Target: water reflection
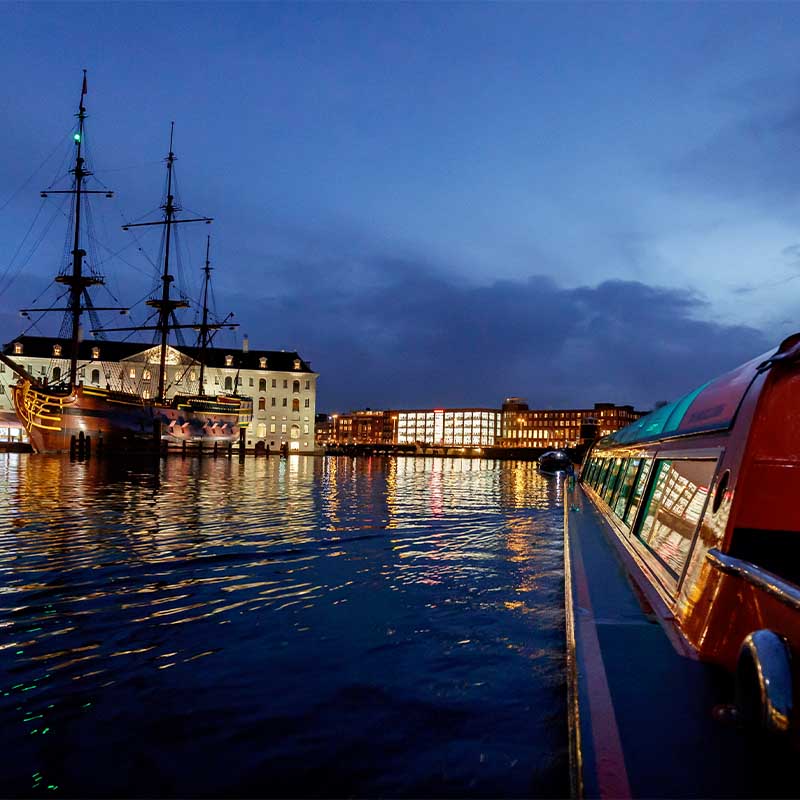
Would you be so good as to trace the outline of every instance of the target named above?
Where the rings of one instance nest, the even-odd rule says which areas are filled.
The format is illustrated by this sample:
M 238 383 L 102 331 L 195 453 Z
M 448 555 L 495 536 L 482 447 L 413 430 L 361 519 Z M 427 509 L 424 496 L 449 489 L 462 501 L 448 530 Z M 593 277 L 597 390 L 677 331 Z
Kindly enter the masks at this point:
M 566 789 L 564 766 L 560 520 L 557 480 L 540 476 L 532 465 L 428 458 L 370 459 L 171 459 L 165 462 L 70 462 L 66 459 L 9 455 L 0 458 L 0 648 L 3 658 L 0 751 L 6 794 L 310 796 L 560 794 Z

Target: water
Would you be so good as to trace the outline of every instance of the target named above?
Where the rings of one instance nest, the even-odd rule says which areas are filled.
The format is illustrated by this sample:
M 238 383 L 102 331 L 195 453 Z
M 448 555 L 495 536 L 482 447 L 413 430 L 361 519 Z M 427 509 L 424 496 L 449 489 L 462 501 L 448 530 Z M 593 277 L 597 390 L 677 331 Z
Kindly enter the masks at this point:
M 0 788 L 2 796 L 467 797 L 555 796 L 568 794 L 565 705 L 561 488 L 555 479 L 539 476 L 533 464 L 444 459 L 326 459 L 170 460 L 127 464 L 5 454 L 0 455 Z

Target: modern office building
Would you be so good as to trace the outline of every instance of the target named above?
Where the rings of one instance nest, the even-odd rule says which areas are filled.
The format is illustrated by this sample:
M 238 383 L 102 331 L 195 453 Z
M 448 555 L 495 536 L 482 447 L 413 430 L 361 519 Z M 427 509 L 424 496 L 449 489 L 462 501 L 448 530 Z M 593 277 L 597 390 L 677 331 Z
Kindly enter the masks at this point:
M 237 393 L 253 400 L 253 417 L 246 431 L 246 444 L 249 449 L 259 446 L 276 451 L 282 449 L 310 453 L 315 450 L 314 431 L 317 373 L 295 352 L 250 349 L 246 336 L 241 349 L 207 348 L 202 393 L 209 395 Z M 160 348 L 139 343 L 91 340 L 80 343 L 78 370 L 78 380 L 88 385 L 135 392 L 145 399 L 156 394 Z M 68 351 L 69 342 L 57 338 L 24 336 L 6 345 L 2 352 L 44 383 L 58 383 L 69 371 L 69 361 L 62 356 Z M 200 393 L 199 347 L 169 346 L 167 353 L 166 377 L 167 395 Z M 9 387 L 17 378 L 8 367 L 0 362 L 0 437 L 16 438 L 21 432 L 13 410 Z

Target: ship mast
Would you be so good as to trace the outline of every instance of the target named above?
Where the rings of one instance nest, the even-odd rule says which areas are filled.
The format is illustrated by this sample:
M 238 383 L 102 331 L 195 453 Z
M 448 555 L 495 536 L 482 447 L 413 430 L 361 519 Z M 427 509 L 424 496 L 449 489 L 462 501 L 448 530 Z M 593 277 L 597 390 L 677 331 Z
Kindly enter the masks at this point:
M 83 275 L 83 261 L 87 253 L 81 247 L 80 227 L 81 223 L 82 196 L 89 194 L 104 194 L 108 197 L 112 197 L 114 192 L 84 189 L 84 180 L 93 174 L 86 167 L 82 152 L 86 111 L 84 104 L 84 98 L 87 93 L 87 76 L 84 68 L 82 86 L 77 117 L 79 121 L 77 131 L 74 135 L 76 150 L 75 166 L 70 171 L 74 176 L 74 188 L 67 190 L 48 190 L 40 192 L 42 197 L 46 197 L 50 194 L 74 194 L 74 231 L 72 255 L 72 272 L 55 277 L 56 282 L 66 284 L 69 288 L 69 298 L 66 310 L 70 313 L 71 342 L 69 384 L 75 386 L 77 379 L 78 350 L 80 339 L 80 316 L 89 306 L 87 290 L 89 286 L 105 284 L 103 278 L 98 275 Z M 86 308 L 81 304 L 84 297 L 87 301 Z
M 206 257 L 204 269 L 203 310 L 202 322 L 200 329 L 200 367 L 198 391 L 198 395 L 204 395 L 204 377 L 206 357 L 209 337 L 208 310 L 208 290 L 210 279 L 211 268 L 209 259 L 210 247 L 210 235 L 207 239 Z
M 188 301 L 171 299 L 170 294 L 170 286 L 175 278 L 169 273 L 172 226 L 180 223 L 199 222 L 211 223 L 212 218 L 203 217 L 188 219 L 177 219 L 175 214 L 181 210 L 172 193 L 174 163 L 176 159 L 173 149 L 174 121 L 171 125 L 169 151 L 166 159 L 167 169 L 167 185 L 165 202 L 161 207 L 164 213 L 163 219 L 159 221 L 140 223 L 133 223 L 123 226 L 123 230 L 128 230 L 133 227 L 154 226 L 166 226 L 163 270 L 160 279 L 162 284 L 161 297 L 148 300 L 146 304 L 158 310 L 158 321 L 154 327 L 160 334 L 160 351 L 157 401 L 161 402 L 165 401 L 165 387 L 167 342 L 169 331 L 173 329 L 195 326 L 178 324 L 174 314 L 175 310 L 189 306 Z M 128 327 L 105 330 L 130 330 Z M 149 328 L 143 326 L 133 330 L 144 330 Z

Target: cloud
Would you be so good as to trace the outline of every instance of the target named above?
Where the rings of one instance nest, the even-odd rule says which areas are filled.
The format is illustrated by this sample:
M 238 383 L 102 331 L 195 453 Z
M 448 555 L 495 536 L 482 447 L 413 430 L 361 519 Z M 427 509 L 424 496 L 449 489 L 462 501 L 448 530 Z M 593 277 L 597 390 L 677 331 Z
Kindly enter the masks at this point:
M 675 398 L 706 380 L 770 348 L 773 343 L 752 327 L 718 324 L 706 318 L 710 309 L 704 298 L 689 290 L 667 289 L 633 281 L 607 281 L 595 286 L 563 288 L 550 278 L 536 275 L 520 281 L 505 280 L 482 286 L 466 283 L 421 261 L 377 258 L 335 261 L 285 263 L 277 269 L 280 296 L 257 298 L 250 295 L 233 299 L 254 346 L 298 349 L 320 373 L 318 408 L 331 411 L 370 407 L 498 406 L 507 395 L 522 395 L 535 407 L 584 407 L 598 401 L 632 403 L 645 409 L 658 400 Z

